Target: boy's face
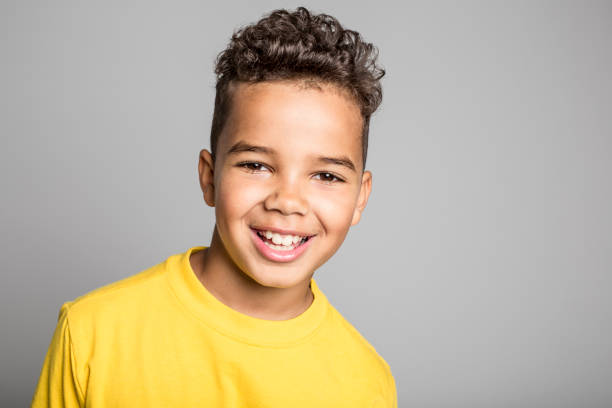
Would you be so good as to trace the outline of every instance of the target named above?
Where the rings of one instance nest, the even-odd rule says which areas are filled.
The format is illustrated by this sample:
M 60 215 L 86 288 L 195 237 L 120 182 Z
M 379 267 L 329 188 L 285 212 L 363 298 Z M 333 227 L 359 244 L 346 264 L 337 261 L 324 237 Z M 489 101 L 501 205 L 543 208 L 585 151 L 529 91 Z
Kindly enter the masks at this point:
M 250 85 L 240 84 L 234 89 L 232 109 L 218 143 L 214 164 L 208 151 L 201 151 L 199 167 L 200 179 L 206 202 L 216 209 L 216 228 L 223 245 L 228 268 L 237 268 L 256 282 L 267 287 L 288 288 L 309 281 L 314 271 L 331 257 L 343 242 L 350 226 L 357 223 L 367 202 L 371 187 L 371 173 L 363 171 L 361 143 L 362 120 L 358 106 L 335 88 L 323 84 L 320 89 L 302 87 L 296 82 L 264 82 Z

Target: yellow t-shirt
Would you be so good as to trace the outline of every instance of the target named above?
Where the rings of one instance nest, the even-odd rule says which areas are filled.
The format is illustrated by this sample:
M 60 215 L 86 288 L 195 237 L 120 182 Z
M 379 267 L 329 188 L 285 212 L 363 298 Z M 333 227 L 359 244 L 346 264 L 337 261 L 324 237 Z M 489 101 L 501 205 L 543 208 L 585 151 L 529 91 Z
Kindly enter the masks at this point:
M 204 247 L 194 247 L 138 274 L 96 290 L 63 305 L 32 402 L 33 407 L 289 407 L 397 407 L 395 383 L 388 365 L 375 350 L 333 307 L 311 279 L 314 301 L 304 313 L 290 320 L 272 321 L 254 318 L 233 310 L 214 297 L 198 280 L 189 263 L 190 254 Z

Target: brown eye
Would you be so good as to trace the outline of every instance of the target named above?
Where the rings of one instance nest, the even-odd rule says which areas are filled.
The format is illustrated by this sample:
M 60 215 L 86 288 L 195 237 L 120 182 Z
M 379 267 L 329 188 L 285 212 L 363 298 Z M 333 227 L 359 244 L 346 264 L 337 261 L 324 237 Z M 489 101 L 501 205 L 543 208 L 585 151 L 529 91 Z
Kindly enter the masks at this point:
M 326 183 L 330 184 L 338 182 L 345 182 L 337 176 L 332 173 L 324 172 L 320 172 L 322 173 L 316 173 L 315 178 L 320 180 Z
M 257 172 L 269 170 L 266 166 L 261 163 L 257 162 L 243 162 L 238 164 L 239 167 L 242 167 L 252 172 Z

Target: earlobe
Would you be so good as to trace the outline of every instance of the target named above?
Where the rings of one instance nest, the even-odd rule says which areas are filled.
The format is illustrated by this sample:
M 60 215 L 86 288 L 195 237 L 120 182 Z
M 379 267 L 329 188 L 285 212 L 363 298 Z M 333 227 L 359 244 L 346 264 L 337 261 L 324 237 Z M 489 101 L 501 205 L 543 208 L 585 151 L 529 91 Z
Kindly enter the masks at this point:
M 207 149 L 203 149 L 200 151 L 198 167 L 199 180 L 203 195 L 204 200 L 209 206 L 214 207 L 215 203 L 214 182 L 214 162 L 211 154 Z
M 365 171 L 362 177 L 361 185 L 360 190 L 357 201 L 352 220 L 351 225 L 356 225 L 360 221 L 361 215 L 365 208 L 371 191 L 372 185 L 372 175 L 370 171 Z

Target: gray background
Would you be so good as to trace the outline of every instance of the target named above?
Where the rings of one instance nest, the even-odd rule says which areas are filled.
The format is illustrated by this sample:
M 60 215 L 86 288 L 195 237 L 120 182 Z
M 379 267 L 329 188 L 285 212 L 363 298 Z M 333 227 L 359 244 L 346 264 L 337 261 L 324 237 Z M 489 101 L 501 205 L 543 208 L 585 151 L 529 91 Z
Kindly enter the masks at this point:
M 378 2 L 371 3 L 310 1 L 305 5 L 334 15 L 380 47 L 381 61 L 388 71 L 383 106 L 373 119 L 368 167 L 374 172 L 374 192 L 361 224 L 353 229 L 340 252 L 314 276 L 333 304 L 352 322 L 390 364 L 397 383 L 400 407 L 612 407 L 612 319 L 610 298 L 612 259 L 612 80 L 612 2 Z M 125 1 L 2 1 L 0 8 L 0 124 L 1 240 L 2 284 L 0 290 L 0 406 L 24 406 L 29 403 L 61 304 L 92 289 L 133 274 L 191 246 L 209 243 L 214 214 L 202 201 L 196 175 L 198 150 L 207 146 L 215 86 L 211 63 L 236 27 L 257 20 L 265 11 L 297 4 L 275 1 L 226 1 L 213 8 L 202 1 Z

